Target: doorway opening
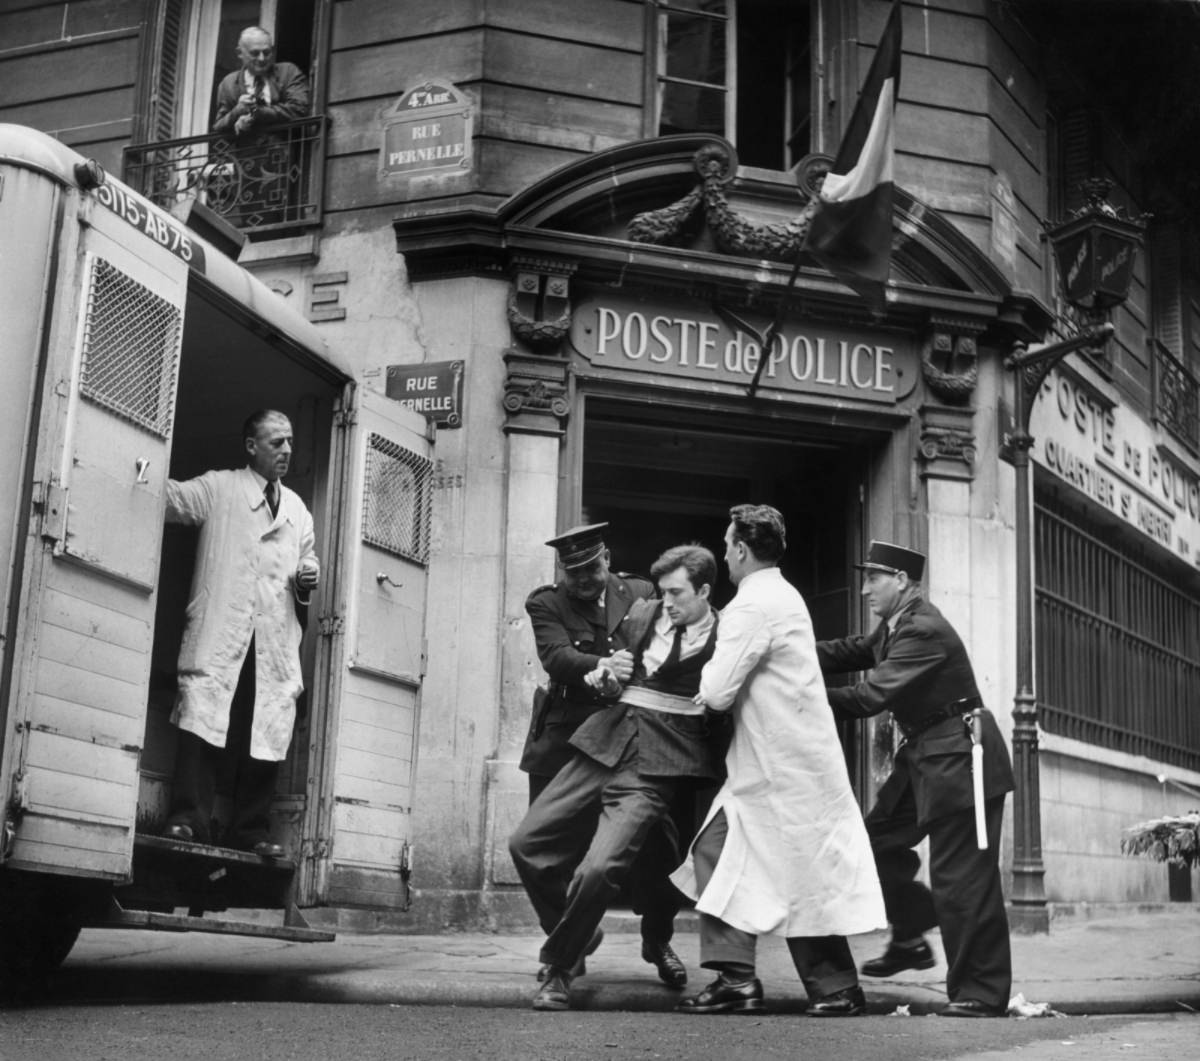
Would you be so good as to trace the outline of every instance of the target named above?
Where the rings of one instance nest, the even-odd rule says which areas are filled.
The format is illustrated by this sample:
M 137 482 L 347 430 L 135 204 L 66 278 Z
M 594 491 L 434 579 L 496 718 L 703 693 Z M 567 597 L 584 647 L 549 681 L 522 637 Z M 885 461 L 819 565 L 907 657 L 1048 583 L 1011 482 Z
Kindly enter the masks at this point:
M 298 361 L 258 322 L 223 304 L 221 296 L 191 277 L 185 314 L 169 473 L 174 480 L 190 479 L 212 469 L 236 469 L 245 465 L 245 451 L 240 435 L 245 418 L 258 407 L 282 410 L 292 422 L 295 440 L 291 469 L 285 481 L 312 512 L 317 535 L 316 547 L 328 580 L 329 559 L 321 533 L 328 520 L 331 439 L 334 408 L 343 386 L 336 370 Z M 153 654 L 138 809 L 138 831 L 157 835 L 166 817 L 174 771 L 177 731 L 169 722 L 177 685 L 177 663 L 191 590 L 199 533 L 198 528 L 168 523 L 163 530 L 153 640 Z M 289 850 L 295 847 L 307 805 L 309 732 L 315 725 L 312 699 L 317 636 L 310 628 L 300 645 L 305 690 L 298 705 L 298 718 L 287 760 L 281 766 L 272 814 Z M 220 822 L 226 817 L 227 802 L 219 784 L 215 811 Z M 318 596 L 301 621 L 315 617 Z
M 817 638 L 838 637 L 853 629 L 857 618 L 857 583 L 852 566 L 863 535 L 863 499 L 871 448 L 867 440 L 840 438 L 827 429 L 786 425 L 787 435 L 751 421 L 710 414 L 677 411 L 664 418 L 661 409 L 593 399 L 588 403 L 583 445 L 582 519 L 610 523 L 606 535 L 615 568 L 645 575 L 654 559 L 669 546 L 695 541 L 712 550 L 721 561 L 730 507 L 743 502 L 771 504 L 784 515 L 789 544 L 781 565 L 784 574 L 801 592 L 812 615 Z M 721 579 L 714 598 L 719 608 L 734 595 L 721 563 Z

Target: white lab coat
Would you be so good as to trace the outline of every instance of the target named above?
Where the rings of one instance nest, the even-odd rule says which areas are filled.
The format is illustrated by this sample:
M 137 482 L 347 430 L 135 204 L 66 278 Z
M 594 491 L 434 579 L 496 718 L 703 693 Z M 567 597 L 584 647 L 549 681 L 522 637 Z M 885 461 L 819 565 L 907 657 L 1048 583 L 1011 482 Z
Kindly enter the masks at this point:
M 255 643 L 256 689 L 250 751 L 253 758 L 278 761 L 286 757 L 294 724 L 296 699 L 303 688 L 299 652 L 302 629 L 295 613 L 295 571 L 304 557 L 315 561 L 313 519 L 297 494 L 281 484 L 277 515 L 272 519 L 263 492 L 264 480 L 248 467 L 237 470 L 217 470 L 183 482 L 168 480 L 166 521 L 200 526 L 200 537 L 178 666 L 178 691 L 171 722 L 216 746 L 225 747 L 232 698 L 252 635 Z
M 697 909 L 746 932 L 790 937 L 858 934 L 887 926 L 880 886 L 860 808 L 855 800 L 817 658 L 812 624 L 804 600 L 775 567 L 745 575 L 732 602 L 722 612 L 715 654 L 702 670 L 700 692 L 711 709 L 734 711 L 734 735 L 726 758 L 727 780 L 716 797 L 705 824 L 723 809 L 729 827 L 725 845 L 704 893 L 698 895 L 691 853 L 671 878 L 683 892 L 697 901 Z

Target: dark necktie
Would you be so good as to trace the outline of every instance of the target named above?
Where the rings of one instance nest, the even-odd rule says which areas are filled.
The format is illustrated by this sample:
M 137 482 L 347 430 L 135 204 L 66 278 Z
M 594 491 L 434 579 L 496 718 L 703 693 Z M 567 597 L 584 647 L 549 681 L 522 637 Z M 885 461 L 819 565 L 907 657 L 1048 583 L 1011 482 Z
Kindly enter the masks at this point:
M 262 106 L 266 104 L 265 89 L 265 79 L 261 76 L 255 76 L 253 84 L 255 101 L 256 105 Z
M 276 481 L 268 481 L 265 487 L 264 492 L 268 507 L 273 520 L 277 514 L 278 508 L 278 487 Z
M 672 643 L 667 656 L 663 663 L 659 668 L 659 672 L 665 671 L 672 667 L 676 666 L 680 662 L 681 656 L 682 639 L 685 627 L 678 625 L 674 627 L 674 633 Z

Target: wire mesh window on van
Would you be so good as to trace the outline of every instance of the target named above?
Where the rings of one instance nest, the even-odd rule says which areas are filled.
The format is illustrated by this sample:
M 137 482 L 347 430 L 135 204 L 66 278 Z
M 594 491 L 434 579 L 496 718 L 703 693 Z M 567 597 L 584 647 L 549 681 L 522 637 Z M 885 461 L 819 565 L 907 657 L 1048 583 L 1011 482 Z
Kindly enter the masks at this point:
M 429 561 L 432 500 L 432 462 L 373 432 L 368 440 L 364 497 L 363 538 L 365 542 L 424 565 Z
M 170 433 L 174 400 L 174 385 L 182 332 L 182 311 L 101 258 L 93 258 L 83 323 L 81 393 L 87 398 L 165 439 Z

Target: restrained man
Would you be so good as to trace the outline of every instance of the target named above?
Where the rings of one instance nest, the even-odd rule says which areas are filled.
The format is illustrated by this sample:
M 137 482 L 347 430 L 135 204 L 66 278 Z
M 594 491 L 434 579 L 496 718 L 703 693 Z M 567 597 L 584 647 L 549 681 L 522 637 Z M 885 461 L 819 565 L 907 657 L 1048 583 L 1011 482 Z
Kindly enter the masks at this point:
M 603 537 L 607 522 L 574 527 L 545 543 L 555 549 L 562 580 L 534 590 L 526 601 L 539 659 L 550 680 L 548 689 L 538 691 L 519 768 L 528 774 L 531 805 L 572 756 L 571 737 L 587 718 L 610 703 L 585 679 L 602 662 L 623 683 L 634 674 L 627 616 L 636 601 L 653 597 L 656 588 L 648 579 L 611 570 L 611 555 Z M 670 816 L 654 828 L 632 870 L 629 891 L 634 911 L 640 915 L 643 953 L 666 983 L 675 984 L 687 973 L 670 946 L 680 899 L 667 877 L 677 862 L 680 839 Z M 589 836 L 597 809 L 592 807 L 579 822 L 580 835 Z M 544 963 L 537 974 L 543 981 L 549 969 Z M 574 975 L 582 975 L 585 968 L 582 959 Z
M 702 668 L 715 647 L 717 619 L 709 601 L 717 571 L 713 553 L 699 545 L 682 545 L 664 552 L 650 569 L 663 599 L 635 601 L 626 618 L 626 633 L 634 645 L 633 678 L 623 689 L 606 660 L 587 676 L 589 683 L 620 701 L 587 717 L 570 740 L 575 754 L 538 797 L 510 841 L 511 854 L 548 938 L 540 953 L 550 972 L 533 1001 L 534 1009 L 562 1010 L 570 1007 L 570 987 L 577 963 L 599 943 L 599 923 L 627 876 L 651 829 L 668 818 L 681 786 L 721 778 L 722 726 L 713 724 L 693 701 Z M 578 824 L 598 807 L 600 813 L 589 839 Z M 665 981 L 681 987 L 687 980 L 680 964 L 679 974 Z M 643 944 L 643 957 L 662 966 Z

